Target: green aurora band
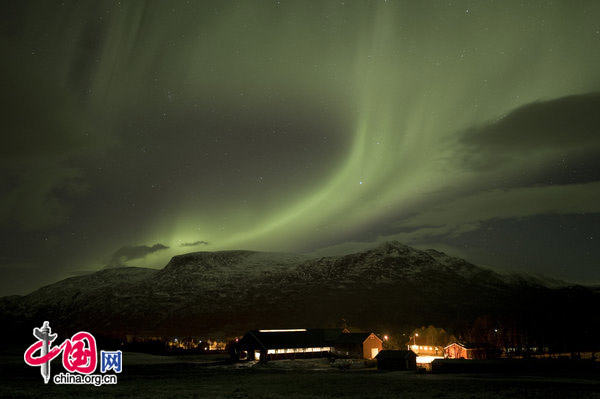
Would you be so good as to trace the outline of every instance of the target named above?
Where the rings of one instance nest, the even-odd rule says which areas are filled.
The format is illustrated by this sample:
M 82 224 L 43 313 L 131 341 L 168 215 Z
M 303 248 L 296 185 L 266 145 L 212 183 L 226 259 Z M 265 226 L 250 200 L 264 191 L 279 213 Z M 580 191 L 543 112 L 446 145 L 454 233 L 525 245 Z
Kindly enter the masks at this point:
M 310 251 L 351 242 L 400 239 L 409 244 L 434 245 L 444 235 L 458 236 L 477 229 L 484 221 L 550 214 L 600 213 L 597 182 L 583 181 L 553 186 L 523 177 L 524 171 L 540 171 L 560 157 L 600 148 L 598 140 L 565 145 L 541 144 L 523 148 L 507 146 L 504 160 L 491 155 L 474 168 L 470 162 L 474 152 L 466 141 L 470 133 L 500 122 L 522 106 L 598 91 L 600 80 L 600 2 L 568 1 L 389 1 L 90 2 L 61 4 L 43 1 L 14 18 L 16 35 L 4 34 L 3 46 L 11 55 L 8 69 L 16 79 L 14 94 L 28 87 L 22 101 L 31 103 L 39 90 L 41 102 L 52 103 L 31 140 L 6 149 L 5 167 L 17 165 L 17 155 L 28 162 L 27 177 L 45 171 L 46 186 L 38 185 L 40 202 L 19 200 L 18 191 L 3 199 L 3 221 L 10 219 L 25 231 L 52 231 L 77 219 L 79 229 L 97 244 L 64 243 L 62 248 L 77 247 L 71 260 L 92 270 L 119 246 L 160 243 L 170 247 L 134 261 L 137 266 L 162 267 L 170 256 L 190 250 L 248 249 L 286 251 Z M 58 198 L 51 193 L 73 179 L 83 180 L 81 193 Z M 199 240 L 210 241 L 210 246 L 181 247 Z

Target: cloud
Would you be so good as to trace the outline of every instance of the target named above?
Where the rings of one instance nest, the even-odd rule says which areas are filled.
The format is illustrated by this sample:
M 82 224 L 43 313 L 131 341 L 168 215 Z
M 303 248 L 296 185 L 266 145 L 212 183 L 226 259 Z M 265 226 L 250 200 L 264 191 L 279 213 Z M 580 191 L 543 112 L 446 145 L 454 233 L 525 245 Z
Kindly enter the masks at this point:
M 590 145 L 600 145 L 600 115 L 597 111 L 600 107 L 600 92 L 570 96 L 542 102 L 531 103 L 518 108 L 493 123 L 468 129 L 462 137 L 462 142 L 477 149 L 514 151 L 521 152 L 546 148 L 564 148 L 582 147 Z
M 542 215 L 581 215 L 600 214 L 600 163 L 597 155 L 600 151 L 600 103 L 600 93 L 589 93 L 527 104 L 509 112 L 502 118 L 458 132 L 448 146 L 448 181 L 453 184 L 424 196 L 416 206 L 404 211 L 404 216 L 392 216 L 394 221 L 385 225 L 386 232 L 376 237 L 369 237 L 371 242 L 347 242 L 314 252 L 320 254 L 338 254 L 354 250 L 361 250 L 385 241 L 396 240 L 418 247 L 429 246 L 440 247 L 441 243 L 455 242 L 458 237 L 472 237 L 487 225 L 502 221 L 520 222 Z M 454 183 L 452 171 L 463 178 Z
M 503 117 L 493 122 L 469 128 L 459 134 L 460 138 L 456 144 L 460 163 L 464 168 L 474 171 L 488 171 L 520 168 L 519 174 L 540 183 L 552 180 L 556 183 L 578 183 L 596 180 L 600 169 L 600 164 L 597 160 L 597 154 L 600 149 L 600 103 L 600 93 L 590 93 L 564 97 L 547 101 L 530 103 L 513 110 Z
M 124 246 L 120 248 L 111 256 L 110 260 L 107 265 L 109 267 L 116 267 L 125 265 L 125 262 L 136 259 L 141 259 L 152 253 L 163 250 L 168 249 L 169 247 L 159 243 L 152 246 L 143 245 L 135 246 Z
M 5 193 L 0 200 L 0 223 L 13 222 L 23 231 L 28 231 L 42 229 L 54 226 L 61 223 L 65 219 L 67 212 L 66 199 L 81 195 L 87 191 L 86 185 L 82 181 L 80 172 L 75 169 L 58 165 L 47 165 L 45 167 L 39 166 L 28 169 L 15 174 L 15 182 L 4 184 Z
M 102 151 L 111 142 L 107 135 L 98 133 L 89 113 L 74 94 L 57 79 L 47 79 L 48 76 L 61 75 L 60 71 L 35 63 L 18 63 L 19 57 L 9 56 L 0 68 L 1 76 L 11 76 L 3 87 L 3 93 L 12 101 L 5 102 L 3 116 L 3 140 L 0 149 L 0 168 L 3 172 L 0 178 L 0 225 L 9 225 L 27 231 L 46 229 L 63 223 L 73 202 L 88 191 L 88 182 L 80 164 L 74 160 L 80 157 Z
M 428 237 L 449 235 L 456 236 L 478 229 L 481 222 L 496 219 L 510 219 L 549 214 L 567 214 L 600 213 L 600 203 L 597 199 L 600 192 L 600 182 L 555 186 L 524 187 L 505 190 L 490 190 L 455 199 L 439 205 L 428 210 L 409 217 L 397 223 L 397 227 L 404 231 L 387 238 L 410 242 Z
M 180 246 L 183 247 L 191 247 L 201 245 L 209 245 L 209 242 L 205 241 L 194 241 L 196 242 L 186 243 L 181 243 Z
M 370 237 L 360 241 L 343 242 L 338 244 L 317 249 L 310 255 L 321 256 L 338 255 L 365 250 L 381 243 L 394 240 L 418 247 L 425 245 L 431 248 L 432 243 L 442 243 L 449 239 L 454 239 L 479 230 L 484 222 L 492 222 L 502 220 L 518 220 L 541 215 L 579 215 L 600 214 L 600 203 L 597 199 L 600 194 L 600 182 L 578 184 L 525 187 L 506 189 L 492 189 L 473 193 L 454 198 L 450 197 L 440 198 L 432 204 L 424 207 L 419 211 L 389 223 L 385 227 L 388 233 Z

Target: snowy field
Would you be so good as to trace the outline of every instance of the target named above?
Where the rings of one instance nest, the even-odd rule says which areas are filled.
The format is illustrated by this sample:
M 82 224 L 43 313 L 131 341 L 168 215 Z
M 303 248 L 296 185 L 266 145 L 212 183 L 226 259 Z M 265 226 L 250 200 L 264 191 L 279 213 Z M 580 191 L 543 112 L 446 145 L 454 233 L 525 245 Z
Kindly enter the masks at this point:
M 330 366 L 326 359 L 289 360 L 253 365 L 228 365 L 210 366 L 219 357 L 206 359 L 199 357 L 167 357 L 125 353 L 123 370 L 116 386 L 74 386 L 44 385 L 38 368 L 29 367 L 17 356 L 3 356 L 0 366 L 1 375 L 0 398 L 19 397 L 63 397 L 70 398 L 93 397 L 113 397 L 120 398 L 139 397 L 162 398 L 174 397 L 189 398 L 360 398 L 557 398 L 600 398 L 600 379 L 598 375 L 548 376 L 538 375 L 520 376 L 480 375 L 456 374 L 452 375 L 418 374 L 411 372 L 380 372 L 371 368 L 357 368 L 342 369 Z M 59 365 L 53 367 L 53 374 L 61 371 Z

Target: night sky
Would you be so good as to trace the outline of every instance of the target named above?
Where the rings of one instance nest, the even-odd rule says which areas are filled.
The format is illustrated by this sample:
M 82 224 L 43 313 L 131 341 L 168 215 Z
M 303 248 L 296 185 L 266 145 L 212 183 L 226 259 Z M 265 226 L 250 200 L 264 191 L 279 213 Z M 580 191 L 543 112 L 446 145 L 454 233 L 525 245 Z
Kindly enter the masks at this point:
M 245 249 L 339 255 L 393 239 L 420 248 L 435 248 L 486 267 L 543 274 L 573 282 L 600 284 L 600 1 L 282 1 L 130 1 L 3 1 L 0 6 L 2 117 L 0 196 L 0 295 L 23 294 L 59 279 L 108 267 L 129 266 L 162 267 L 176 254 L 227 249 Z

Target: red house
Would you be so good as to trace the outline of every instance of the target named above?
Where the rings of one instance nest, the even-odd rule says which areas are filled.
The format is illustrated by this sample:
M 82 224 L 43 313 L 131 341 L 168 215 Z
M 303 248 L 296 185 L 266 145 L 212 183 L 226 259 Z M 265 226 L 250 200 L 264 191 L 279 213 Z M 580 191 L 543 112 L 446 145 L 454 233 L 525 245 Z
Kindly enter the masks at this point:
M 471 344 L 463 343 L 452 343 L 444 348 L 444 357 L 452 359 L 473 359 L 484 360 L 488 358 L 488 349 L 482 345 Z

